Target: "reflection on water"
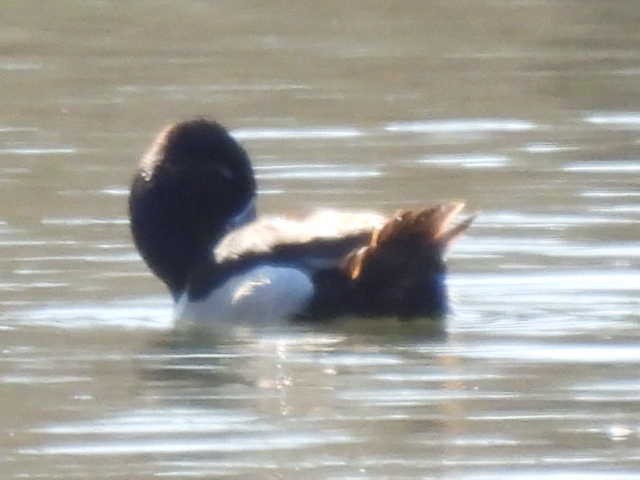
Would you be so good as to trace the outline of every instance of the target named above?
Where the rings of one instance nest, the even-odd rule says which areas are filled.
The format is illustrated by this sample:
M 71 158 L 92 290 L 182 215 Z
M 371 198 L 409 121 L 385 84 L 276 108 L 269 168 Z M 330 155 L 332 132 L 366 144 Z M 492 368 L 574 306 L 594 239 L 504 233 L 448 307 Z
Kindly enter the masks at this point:
M 460 119 L 458 120 L 436 121 L 410 122 L 397 122 L 389 124 L 384 128 L 388 131 L 393 132 L 426 133 L 441 134 L 448 133 L 452 134 L 482 132 L 512 132 L 532 130 L 537 126 L 527 121 L 504 119 Z
M 357 137 L 363 135 L 363 132 L 353 128 L 319 128 L 296 129 L 252 129 L 246 128 L 232 131 L 233 136 L 240 141 L 250 140 L 279 139 L 323 139 L 342 138 Z
M 43 15 L 38 1 L 8 2 L 5 28 L 0 32 L 3 112 L 0 119 L 0 336 L 1 478 L 289 478 L 348 479 L 397 478 L 628 480 L 640 475 L 639 363 L 640 270 L 638 266 L 640 85 L 637 3 L 631 2 L 526 1 L 317 3 L 293 4 L 218 2 L 153 3 L 77 2 L 70 0 Z M 125 202 L 134 161 L 163 123 L 202 114 L 217 116 L 244 143 L 255 162 L 263 211 L 298 213 L 319 206 L 392 210 L 439 200 L 462 198 L 481 215 L 450 253 L 453 314 L 445 323 L 348 320 L 325 325 L 246 326 L 230 331 L 173 331 L 170 297 L 144 267 L 129 240 Z
M 636 129 L 640 128 L 640 114 L 632 112 L 624 112 L 620 113 L 607 113 L 587 115 L 584 120 L 592 124 L 603 125 L 613 127 Z

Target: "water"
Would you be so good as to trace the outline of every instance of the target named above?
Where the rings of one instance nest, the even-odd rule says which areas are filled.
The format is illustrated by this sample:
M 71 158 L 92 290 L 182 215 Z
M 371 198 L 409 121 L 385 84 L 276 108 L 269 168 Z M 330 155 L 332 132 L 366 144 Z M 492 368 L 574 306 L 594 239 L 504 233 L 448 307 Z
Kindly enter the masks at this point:
M 9 1 L 3 7 L 0 134 L 0 407 L 0 471 L 6 479 L 139 478 L 275 478 L 362 479 L 383 478 L 628 480 L 640 476 L 639 290 L 640 154 L 640 7 L 635 1 L 460 1 L 446 2 L 152 2 L 64 1 L 45 7 L 38 1 Z M 244 142 L 256 163 L 262 212 L 304 212 L 316 206 L 393 209 L 461 198 L 481 214 L 467 236 L 455 245 L 449 258 L 455 313 L 443 324 L 352 321 L 324 326 L 269 327 L 203 334 L 172 330 L 170 298 L 141 262 L 130 241 L 125 208 L 128 182 L 137 159 L 159 127 L 176 119 L 205 114 L 219 118 Z

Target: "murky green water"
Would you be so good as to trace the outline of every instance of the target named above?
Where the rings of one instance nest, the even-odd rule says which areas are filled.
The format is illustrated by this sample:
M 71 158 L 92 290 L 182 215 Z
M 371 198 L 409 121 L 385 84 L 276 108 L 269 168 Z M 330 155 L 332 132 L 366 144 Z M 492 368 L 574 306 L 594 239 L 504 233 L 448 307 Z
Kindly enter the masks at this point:
M 636 1 L 458 1 L 390 2 L 70 2 L 6 1 L 0 31 L 0 272 L 0 471 L 2 478 L 93 479 L 209 478 L 362 479 L 384 478 L 628 480 L 640 476 L 640 160 L 640 5 Z M 172 330 L 170 297 L 148 272 L 130 243 L 125 206 L 129 178 L 139 155 L 161 125 L 198 114 L 220 118 L 248 148 L 257 166 L 262 212 L 302 212 L 319 205 L 387 210 L 460 197 L 481 214 L 469 234 L 452 250 L 450 283 L 456 313 L 441 325 L 353 321 L 345 325 L 268 327 L 209 337 L 180 335 Z

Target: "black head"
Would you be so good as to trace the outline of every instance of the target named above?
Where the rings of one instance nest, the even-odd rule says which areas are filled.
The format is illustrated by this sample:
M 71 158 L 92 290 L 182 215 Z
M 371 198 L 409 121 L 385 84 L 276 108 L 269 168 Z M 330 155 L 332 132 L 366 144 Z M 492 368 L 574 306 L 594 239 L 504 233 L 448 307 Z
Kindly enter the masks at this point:
M 138 171 L 134 177 L 129 198 L 129 210 L 133 237 L 136 245 L 151 270 L 166 283 L 175 297 L 183 291 L 193 269 L 209 258 L 210 248 L 225 232 L 235 216 L 247 211 L 255 193 L 255 182 L 249 158 L 244 150 L 221 125 L 203 118 L 175 124 L 166 128 L 158 135 L 140 163 Z

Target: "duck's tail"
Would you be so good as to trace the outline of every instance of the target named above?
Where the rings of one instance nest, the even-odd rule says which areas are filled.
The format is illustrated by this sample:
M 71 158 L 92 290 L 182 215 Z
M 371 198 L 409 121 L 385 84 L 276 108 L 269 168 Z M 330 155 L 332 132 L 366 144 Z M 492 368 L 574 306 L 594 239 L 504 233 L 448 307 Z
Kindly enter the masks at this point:
M 406 317 L 444 314 L 447 309 L 446 288 L 444 282 L 445 271 L 444 254 L 453 240 L 461 235 L 473 222 L 473 215 L 452 226 L 452 219 L 465 208 L 462 202 L 450 202 L 415 211 L 399 211 L 385 224 L 373 232 L 367 245 L 351 253 L 345 260 L 342 267 L 356 291 L 361 309 Z

